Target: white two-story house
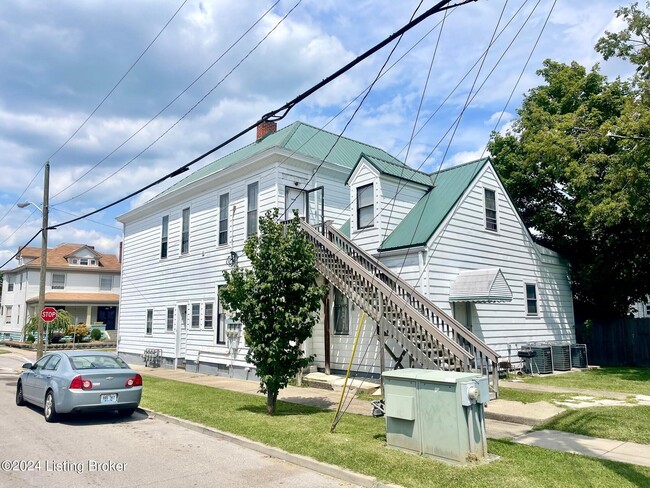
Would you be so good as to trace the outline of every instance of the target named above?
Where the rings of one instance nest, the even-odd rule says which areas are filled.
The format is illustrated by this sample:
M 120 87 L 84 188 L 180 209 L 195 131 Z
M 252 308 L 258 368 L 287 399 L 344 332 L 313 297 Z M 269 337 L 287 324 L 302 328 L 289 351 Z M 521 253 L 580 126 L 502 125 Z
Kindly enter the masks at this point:
M 311 237 L 319 248 L 318 266 L 331 291 L 323 301 L 321 318 L 305 348 L 307 353 L 316 355 L 315 365 L 329 372 L 346 369 L 362 309 L 368 313 L 354 362 L 355 369 L 372 374 L 396 366 L 456 368 L 495 370 L 498 356 L 515 360 L 520 345 L 541 341 L 574 341 L 574 318 L 567 263 L 555 253 L 536 244 L 522 222 L 488 158 L 430 174 L 412 170 L 386 151 L 297 122 L 276 132 L 273 123 L 258 127 L 258 140 L 198 170 L 143 205 L 119 217 L 124 226 L 123 281 L 119 318 L 119 353 L 137 363 L 145 348 L 160 348 L 168 366 L 243 377 L 255 374 L 244 360 L 246 349 L 239 325 L 230 323 L 218 300 L 218 287 L 224 284 L 223 272 L 233 265 L 248 266 L 242 250 L 246 237 L 257 231 L 258 217 L 275 206 L 289 216 L 294 208 L 305 218 Z
M 119 302 L 120 278 L 120 264 L 116 256 L 97 252 L 93 246 L 78 244 L 63 244 L 47 250 L 46 267 L 45 305 L 70 312 L 75 322 L 91 325 L 100 323 L 108 330 L 115 330 Z M 39 314 L 38 308 L 41 258 L 41 248 L 26 247 L 17 255 L 18 266 L 4 273 L 0 323 L 0 339 L 22 340 L 24 326 L 31 317 Z

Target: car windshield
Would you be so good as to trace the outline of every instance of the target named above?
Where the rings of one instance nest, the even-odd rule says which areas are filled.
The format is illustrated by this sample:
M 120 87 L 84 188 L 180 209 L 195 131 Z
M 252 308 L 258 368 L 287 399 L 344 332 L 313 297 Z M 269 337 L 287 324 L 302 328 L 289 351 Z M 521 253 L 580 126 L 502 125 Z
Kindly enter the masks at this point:
M 73 356 L 69 358 L 73 368 L 77 370 L 80 369 L 126 369 L 130 367 L 119 357 L 92 355 L 86 355 L 82 356 Z

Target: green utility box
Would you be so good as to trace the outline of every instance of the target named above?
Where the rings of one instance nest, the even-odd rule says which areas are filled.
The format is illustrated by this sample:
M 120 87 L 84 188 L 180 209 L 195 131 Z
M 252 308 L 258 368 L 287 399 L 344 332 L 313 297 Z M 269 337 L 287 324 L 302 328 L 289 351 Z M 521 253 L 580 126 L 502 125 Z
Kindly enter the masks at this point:
M 484 413 L 484 405 L 489 399 L 489 390 L 487 378 L 479 374 L 415 369 L 404 369 L 383 373 L 385 398 L 386 434 L 388 446 L 434 457 L 443 461 L 464 464 L 471 460 L 480 461 L 487 458 L 487 446 Z

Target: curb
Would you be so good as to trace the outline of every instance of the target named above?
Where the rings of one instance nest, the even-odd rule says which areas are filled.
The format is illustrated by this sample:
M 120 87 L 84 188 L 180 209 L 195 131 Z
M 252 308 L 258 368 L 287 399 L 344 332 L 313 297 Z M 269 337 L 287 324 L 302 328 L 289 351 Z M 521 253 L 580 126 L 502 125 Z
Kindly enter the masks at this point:
M 333 478 L 367 488 L 403 488 L 398 485 L 383 483 L 373 477 L 354 472 L 337 466 L 324 463 L 305 456 L 290 453 L 278 448 L 273 447 L 233 434 L 224 432 L 190 421 L 163 414 L 149 409 L 141 408 L 150 418 L 158 418 L 162 420 L 214 438 L 230 442 L 245 448 L 288 462 Z

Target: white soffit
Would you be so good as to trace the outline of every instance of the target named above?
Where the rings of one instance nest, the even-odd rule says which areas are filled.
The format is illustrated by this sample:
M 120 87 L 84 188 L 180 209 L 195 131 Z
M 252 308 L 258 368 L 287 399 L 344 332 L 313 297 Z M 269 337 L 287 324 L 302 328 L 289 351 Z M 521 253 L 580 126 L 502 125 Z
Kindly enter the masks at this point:
M 449 299 L 450 302 L 507 302 L 512 301 L 512 293 L 499 267 L 489 269 L 466 270 L 459 273 L 456 279 L 451 285 Z

